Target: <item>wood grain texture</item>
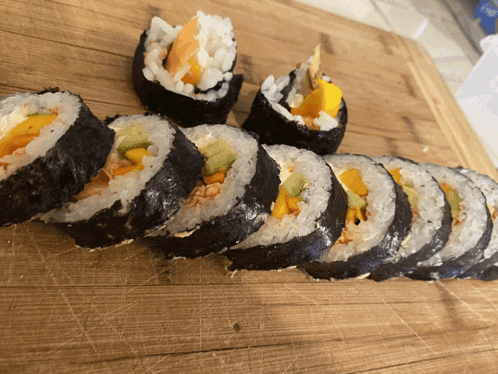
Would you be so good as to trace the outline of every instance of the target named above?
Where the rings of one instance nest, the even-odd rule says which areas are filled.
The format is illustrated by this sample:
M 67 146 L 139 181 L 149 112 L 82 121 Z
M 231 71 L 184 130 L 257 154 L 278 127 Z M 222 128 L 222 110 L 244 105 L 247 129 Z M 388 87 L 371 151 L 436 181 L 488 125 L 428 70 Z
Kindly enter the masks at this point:
M 78 249 L 71 238 L 38 222 L 0 229 L 0 372 L 5 373 L 425 373 L 497 373 L 497 349 L 498 291 L 491 282 L 449 280 L 430 283 L 401 278 L 378 283 L 367 280 L 313 281 L 297 268 L 274 272 L 226 271 L 227 261 L 221 254 L 194 260 L 167 261 L 162 254 L 144 247 L 140 241 L 99 251 Z M 237 73 L 243 73 L 246 79 L 239 98 L 228 118 L 228 124 L 239 126 L 247 116 L 259 86 L 268 75 L 280 76 L 288 73 L 296 63 L 307 59 L 318 41 L 322 43 L 325 70 L 343 90 L 350 114 L 348 130 L 338 151 L 371 155 L 388 154 L 411 158 L 416 161 L 473 168 L 496 178 L 496 172 L 429 58 L 417 44 L 393 34 L 334 16 L 289 0 L 171 1 L 61 1 L 7 0 L 0 3 L 0 96 L 58 86 L 80 95 L 100 119 L 117 114 L 134 114 L 144 112 L 130 82 L 132 57 L 141 32 L 148 27 L 152 16 L 159 15 L 172 24 L 185 24 L 196 10 L 231 18 L 238 45 Z

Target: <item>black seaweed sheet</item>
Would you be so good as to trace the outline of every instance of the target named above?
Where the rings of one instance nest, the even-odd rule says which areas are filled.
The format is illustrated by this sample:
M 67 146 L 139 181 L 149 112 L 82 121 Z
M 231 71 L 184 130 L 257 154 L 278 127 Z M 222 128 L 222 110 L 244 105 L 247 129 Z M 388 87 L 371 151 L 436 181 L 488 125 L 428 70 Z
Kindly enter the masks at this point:
M 306 126 L 300 125 L 294 121 L 290 121 L 272 108 L 271 104 L 261 91 L 260 88 L 253 102 L 250 114 L 244 123 L 242 127 L 247 130 L 258 134 L 262 143 L 270 145 L 277 144 L 286 144 L 299 148 L 311 150 L 320 155 L 331 154 L 336 152 L 344 136 L 348 119 L 347 107 L 345 102 L 342 98 L 342 108 L 339 113 L 339 127 L 327 131 L 311 130 Z M 288 94 L 290 90 L 286 89 L 292 85 L 295 74 L 291 71 L 289 84 L 282 91 L 284 98 L 278 102 L 288 110 L 291 110 L 285 101 L 285 98 Z
M 305 236 L 295 238 L 283 243 L 278 243 L 266 246 L 256 246 L 244 249 L 231 249 L 223 253 L 232 262 L 227 269 L 232 270 L 240 269 L 259 270 L 270 270 L 281 269 L 293 266 L 301 265 L 315 260 L 324 254 L 340 236 L 344 226 L 347 209 L 347 195 L 337 180 L 332 170 L 331 175 L 332 185 L 327 206 L 316 222 L 316 228 L 309 234 Z
M 264 221 L 258 218 L 264 213 L 269 214 L 271 210 L 271 204 L 276 199 L 280 182 L 278 166 L 262 147 L 258 143 L 258 150 L 255 174 L 250 182 L 245 188 L 245 193 L 238 201 L 235 206 L 224 214 L 199 225 L 192 234 L 184 238 L 172 237 L 153 236 L 142 239 L 145 245 L 161 250 L 169 257 L 178 257 L 195 258 L 218 252 L 243 240 L 252 233 L 258 230 Z
M 141 193 L 133 199 L 128 210 L 123 213 L 118 212 L 122 207 L 121 200 L 116 201 L 111 207 L 101 210 L 89 219 L 68 224 L 55 223 L 54 225 L 61 228 L 75 239 L 77 245 L 90 248 L 100 248 L 123 242 L 128 239 L 135 239 L 142 236 L 150 230 L 158 228 L 168 222 L 174 214 L 179 210 L 181 201 L 187 198 L 190 192 L 195 186 L 205 162 L 203 157 L 197 149 L 175 125 L 176 131 L 171 150 L 160 169 L 145 186 Z M 117 117 L 113 117 L 109 122 Z
M 352 257 L 345 261 L 323 262 L 315 261 L 308 264 L 304 265 L 306 272 L 314 278 L 319 279 L 342 279 L 353 278 L 373 271 L 388 258 L 396 254 L 402 242 L 408 233 L 411 224 L 412 214 L 408 199 L 400 186 L 393 181 L 396 195 L 395 212 L 393 220 L 390 224 L 386 234 L 380 243 L 367 251 Z
M 496 252 L 487 258 L 484 257 L 477 263 L 458 276 L 458 278 L 466 278 L 473 277 L 479 279 L 487 280 L 491 280 L 493 272 L 491 268 L 488 272 L 488 268 L 493 267 L 498 261 L 498 249 Z M 489 184 L 491 183 L 498 187 L 498 183 L 488 176 L 478 173 L 472 170 L 467 170 L 467 171 L 475 173 L 476 177 L 481 178 L 487 179 Z M 467 173 L 466 174 L 466 169 L 460 168 L 454 169 L 460 172 L 468 177 L 475 182 L 478 187 L 480 187 L 475 178 L 472 178 L 472 174 Z M 493 228 L 491 232 L 491 238 L 488 247 L 486 247 L 485 251 L 489 250 L 489 245 L 493 245 L 492 243 L 494 226 L 498 221 L 492 219 L 493 223 Z M 485 195 L 489 205 L 490 203 L 490 198 L 484 190 L 480 189 Z M 497 242 L 494 242 L 495 247 Z
M 448 260 L 437 266 L 419 266 L 412 272 L 404 275 L 412 279 L 423 280 L 434 280 L 457 277 L 462 276 L 469 269 L 480 262 L 484 256 L 484 251 L 487 247 L 490 241 L 493 224 L 489 211 L 486 206 L 487 221 L 485 230 L 482 232 L 476 232 L 475 235 L 481 235 L 475 246 L 467 251 L 459 257 Z M 471 180 L 465 177 L 469 182 L 473 184 Z
M 224 124 L 231 108 L 237 100 L 244 79 L 242 75 L 234 75 L 229 83 L 229 89 L 227 93 L 224 97 L 213 102 L 201 100 L 196 100 L 190 97 L 167 90 L 157 82 L 151 82 L 145 78 L 142 71 L 144 67 L 144 45 L 147 35 L 145 30 L 140 37 L 140 41 L 135 52 L 132 71 L 132 78 L 135 91 L 141 102 L 149 111 L 163 115 L 182 127 L 190 127 L 202 124 Z M 236 62 L 235 60 L 230 71 L 233 72 Z
M 80 192 L 84 187 L 99 171 L 103 167 L 114 140 L 114 132 L 93 115 L 82 99 L 78 96 L 81 106 L 78 116 L 74 123 L 68 130 L 44 156 L 38 158 L 30 164 L 19 169 L 0 183 L 0 204 L 1 208 L 0 227 L 23 222 L 30 219 L 36 215 L 60 207 L 74 195 Z M 56 92 L 59 89 L 50 89 L 37 93 Z
M 439 228 L 434 234 L 431 240 L 420 248 L 418 251 L 396 262 L 391 262 L 387 261 L 379 266 L 370 274 L 368 278 L 378 281 L 380 281 L 399 276 L 411 272 L 416 269 L 417 263 L 427 260 L 442 249 L 448 240 L 451 231 L 452 219 L 450 206 L 443 191 L 441 189 L 440 192 L 443 196 L 444 200 L 444 215 Z M 400 158 L 402 161 L 417 164 L 410 160 L 405 158 L 404 158 Z M 433 177 L 436 186 L 438 184 Z M 407 235 L 413 235 L 410 231 Z

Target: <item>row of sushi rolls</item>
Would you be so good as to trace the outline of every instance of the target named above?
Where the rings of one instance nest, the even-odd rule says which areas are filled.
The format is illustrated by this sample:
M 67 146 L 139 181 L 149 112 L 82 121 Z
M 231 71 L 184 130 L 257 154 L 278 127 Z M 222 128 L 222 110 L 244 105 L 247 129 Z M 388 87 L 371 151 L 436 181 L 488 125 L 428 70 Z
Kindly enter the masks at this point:
M 341 91 L 321 69 L 319 44 L 307 62 L 300 63 L 287 75 L 276 79 L 271 75 L 264 81 L 241 128 L 224 124 L 241 88 L 244 76 L 232 74 L 236 63 L 236 45 L 230 19 L 199 13 L 185 25 L 174 27 L 154 16 L 150 29 L 143 32 L 134 57 L 132 76 L 135 91 L 147 112 L 141 115 L 107 117 L 105 121 L 99 120 L 76 94 L 56 89 L 10 95 L 0 100 L 0 226 L 6 227 L 28 221 L 41 221 L 56 227 L 74 239 L 76 245 L 87 248 L 103 248 L 136 240 L 150 248 L 162 250 L 170 258 L 194 258 L 220 252 L 230 260 L 229 269 L 270 270 L 298 266 L 315 279 L 367 278 L 379 281 L 403 275 L 413 279 L 470 278 L 489 280 L 498 279 L 498 224 L 493 223 L 498 215 L 498 185 L 494 180 L 473 170 L 418 163 L 398 157 L 336 154 L 347 125 L 347 109 Z

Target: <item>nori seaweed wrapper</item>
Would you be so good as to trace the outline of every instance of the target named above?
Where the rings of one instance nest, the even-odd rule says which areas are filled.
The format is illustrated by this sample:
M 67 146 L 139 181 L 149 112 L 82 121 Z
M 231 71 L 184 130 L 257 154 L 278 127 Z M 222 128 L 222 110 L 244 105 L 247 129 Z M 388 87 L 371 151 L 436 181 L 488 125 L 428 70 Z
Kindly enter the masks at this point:
M 21 167 L 5 179 L 0 181 L 0 204 L 1 208 L 0 221 L 0 226 L 6 226 L 23 222 L 52 209 L 60 207 L 74 195 L 80 192 L 84 187 L 99 171 L 103 167 L 114 140 L 114 131 L 104 124 L 93 114 L 78 95 L 72 95 L 77 96 L 81 106 L 77 118 L 67 131 L 45 155 L 34 160 L 31 164 Z M 59 92 L 57 88 L 36 92 L 39 94 Z
M 220 124 L 225 123 L 231 108 L 237 100 L 242 84 L 244 80 L 243 75 L 234 75 L 230 81 L 228 91 L 225 96 L 214 101 L 198 100 L 166 89 L 158 82 L 152 82 L 146 79 L 142 71 L 145 67 L 144 62 L 144 53 L 145 49 L 144 44 L 147 37 L 147 30 L 142 33 L 134 56 L 132 72 L 133 83 L 135 91 L 141 102 L 149 111 L 163 115 L 180 126 L 185 127 L 190 127 L 202 124 Z M 236 57 L 232 66 L 229 72 L 233 72 L 236 62 Z M 214 89 L 219 89 L 222 85 L 218 84 Z
M 491 216 L 493 224 L 490 241 L 487 247 L 484 251 L 483 258 L 476 264 L 472 266 L 463 273 L 457 276 L 459 278 L 465 278 L 474 277 L 478 279 L 489 280 L 493 277 L 493 270 L 488 270 L 489 267 L 493 268 L 498 261 L 498 221 L 496 221 L 496 211 L 498 200 L 498 184 L 490 177 L 469 169 L 457 168 L 456 170 L 470 178 L 481 190 L 486 197 L 488 208 L 492 207 L 496 210 Z
M 443 220 L 440 227 L 436 232 L 430 242 L 426 243 L 419 251 L 395 263 L 390 263 L 388 262 L 380 265 L 372 272 L 368 278 L 377 281 L 382 281 L 394 277 L 410 273 L 416 269 L 418 263 L 426 260 L 442 249 L 447 242 L 451 229 L 451 221 L 452 223 L 450 208 L 449 204 L 445 200 L 445 212 Z
M 306 125 L 300 125 L 296 122 L 288 119 L 283 115 L 273 109 L 269 101 L 260 89 L 257 94 L 253 102 L 249 116 L 243 124 L 242 128 L 255 133 L 259 136 L 262 143 L 270 145 L 277 144 L 286 144 L 299 148 L 311 150 L 320 155 L 331 154 L 336 152 L 344 136 L 348 119 L 347 107 L 344 99 L 341 99 L 341 108 L 339 112 L 339 126 L 328 131 L 314 130 L 309 129 Z M 284 108 L 290 111 L 290 107 L 285 100 L 289 93 L 295 78 L 295 72 L 289 74 L 290 80 L 289 84 L 280 92 L 285 96 L 279 102 Z
M 308 274 L 317 279 L 344 279 L 357 277 L 371 272 L 384 262 L 384 261 L 397 253 L 402 242 L 408 233 L 412 218 L 411 208 L 406 195 L 398 184 L 392 180 L 395 187 L 396 200 L 395 203 L 395 213 L 392 221 L 389 225 L 386 233 L 382 240 L 375 246 L 364 252 L 351 257 L 344 261 L 323 262 L 315 261 L 304 265 L 304 268 Z
M 484 257 L 484 252 L 490 241 L 493 224 L 488 208 L 485 206 L 486 222 L 486 227 L 480 232 L 475 232 L 473 236 L 480 235 L 479 239 L 473 248 L 470 248 L 465 252 L 459 256 L 447 260 L 438 265 L 431 265 L 427 266 L 420 263 L 414 271 L 405 275 L 411 279 L 422 280 L 435 280 L 463 276 L 467 270 L 480 262 Z M 463 176 L 474 189 L 482 194 L 475 184 L 468 178 Z M 484 206 L 486 203 L 486 197 L 482 195 Z M 473 202 L 473 204 L 481 204 L 478 202 Z
M 293 238 L 286 242 L 267 245 L 259 245 L 243 249 L 231 249 L 223 253 L 232 262 L 227 269 L 232 270 L 240 269 L 257 270 L 267 270 L 282 269 L 293 266 L 301 265 L 315 260 L 322 256 L 334 243 L 340 236 L 344 226 L 347 209 L 347 195 L 331 170 L 331 176 L 332 184 L 326 209 L 321 214 L 316 221 L 316 228 L 308 235 Z
M 473 277 L 476 279 L 486 281 L 493 281 L 498 279 L 498 266 L 495 265 L 497 264 L 495 264 L 485 269 L 482 273 L 476 274 Z
M 167 237 L 159 236 L 150 236 L 143 239 L 144 244 L 162 251 L 169 257 L 178 257 L 195 258 L 218 252 L 242 241 L 248 236 L 259 229 L 265 221 L 260 219 L 262 214 L 270 214 L 271 204 L 277 197 L 280 180 L 278 167 L 275 162 L 258 143 L 256 170 L 249 184 L 245 186 L 245 192 L 235 205 L 224 214 L 199 224 L 189 236 L 181 238 L 172 236 Z
M 402 258 L 396 262 L 390 262 L 388 261 L 380 265 L 367 277 L 376 281 L 380 281 L 399 276 L 414 271 L 419 262 L 427 260 L 442 249 L 448 240 L 451 231 L 452 219 L 450 206 L 443 191 L 438 186 L 436 187 L 440 190 L 444 200 L 444 214 L 439 227 L 433 235 L 431 240 L 415 252 L 406 257 Z M 405 162 L 416 164 L 412 160 L 397 157 Z M 407 235 L 414 235 L 411 231 Z M 433 177 L 432 178 L 437 185 L 437 183 Z M 375 157 L 374 159 L 378 161 Z
M 175 213 L 179 210 L 181 201 L 187 198 L 190 192 L 195 186 L 205 162 L 203 157 L 197 149 L 174 124 L 170 124 L 176 129 L 171 149 L 160 169 L 145 185 L 140 194 L 134 197 L 125 213 L 119 212 L 123 206 L 119 198 L 112 206 L 101 210 L 88 219 L 80 221 L 67 223 L 52 223 L 57 227 L 61 228 L 73 238 L 78 246 L 92 248 L 99 248 L 117 244 L 129 239 L 135 239 L 144 235 L 149 231 L 167 223 Z M 110 122 L 120 116 L 109 118 L 105 122 Z

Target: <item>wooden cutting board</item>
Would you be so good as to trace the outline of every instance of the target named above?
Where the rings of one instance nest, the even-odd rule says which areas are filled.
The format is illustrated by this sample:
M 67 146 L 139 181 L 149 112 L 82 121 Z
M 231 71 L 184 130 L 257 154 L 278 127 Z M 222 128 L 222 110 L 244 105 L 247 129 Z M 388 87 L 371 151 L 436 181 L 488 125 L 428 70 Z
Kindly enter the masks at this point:
M 401 278 L 379 283 L 367 280 L 313 281 L 298 269 L 270 272 L 226 272 L 227 261 L 220 254 L 195 260 L 167 261 L 163 255 L 135 243 L 92 252 L 75 247 L 73 240 L 50 227 L 35 222 L 0 229 L 0 373 L 320 373 L 498 373 L 497 354 L 498 290 L 494 284 L 472 280 L 448 280 L 429 283 Z M 229 117 L 229 124 L 237 126 L 246 118 L 258 87 L 268 75 L 281 76 L 309 57 L 318 41 L 323 43 L 323 67 L 344 92 L 350 116 L 347 131 L 339 152 L 359 153 L 371 156 L 385 154 L 408 157 L 416 161 L 472 168 L 496 178 L 494 168 L 427 54 L 414 41 L 286 0 L 176 1 L 62 1 L 6 0 L 0 3 L 0 96 L 56 86 L 79 94 L 100 119 L 118 114 L 136 114 L 144 111 L 133 91 L 131 80 L 132 57 L 141 32 L 148 27 L 152 16 L 160 16 L 172 24 L 185 24 L 198 10 L 231 18 L 238 46 L 237 73 L 244 73 L 245 80 L 239 100 Z

